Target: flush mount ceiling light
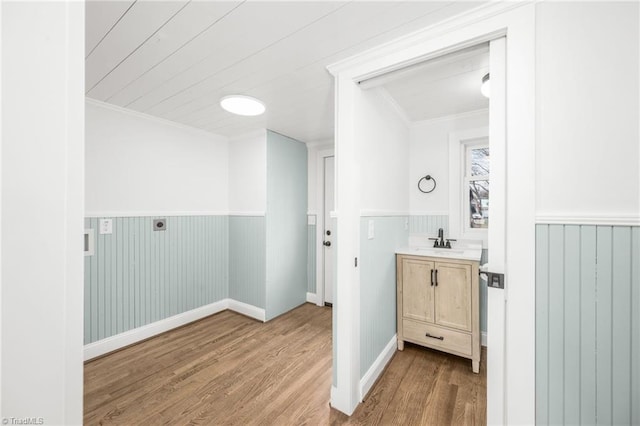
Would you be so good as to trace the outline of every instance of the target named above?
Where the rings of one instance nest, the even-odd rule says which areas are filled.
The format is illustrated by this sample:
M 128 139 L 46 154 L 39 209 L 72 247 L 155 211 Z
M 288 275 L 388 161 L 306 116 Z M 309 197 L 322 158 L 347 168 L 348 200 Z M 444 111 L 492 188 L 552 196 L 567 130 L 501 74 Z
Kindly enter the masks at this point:
M 249 96 L 241 95 L 231 95 L 221 98 L 220 104 L 223 109 L 234 114 L 246 116 L 256 116 L 264 113 L 265 109 L 266 109 L 264 103 L 257 99 Z
M 488 72 L 487 74 L 483 76 L 482 81 L 481 90 L 480 88 L 482 95 L 483 95 L 488 98 L 490 97 L 490 75 Z

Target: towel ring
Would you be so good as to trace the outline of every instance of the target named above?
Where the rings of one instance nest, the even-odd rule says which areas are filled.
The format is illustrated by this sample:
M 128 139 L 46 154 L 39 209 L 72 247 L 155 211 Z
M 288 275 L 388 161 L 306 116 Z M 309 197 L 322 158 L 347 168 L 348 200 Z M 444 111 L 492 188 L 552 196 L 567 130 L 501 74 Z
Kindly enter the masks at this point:
M 434 191 L 436 187 L 436 179 L 429 175 L 425 175 L 427 176 L 421 178 L 418 182 L 418 189 L 423 193 L 430 193 Z M 429 190 L 423 190 L 421 186 L 421 184 L 423 180 L 427 181 L 432 180 L 433 182 L 433 187 Z

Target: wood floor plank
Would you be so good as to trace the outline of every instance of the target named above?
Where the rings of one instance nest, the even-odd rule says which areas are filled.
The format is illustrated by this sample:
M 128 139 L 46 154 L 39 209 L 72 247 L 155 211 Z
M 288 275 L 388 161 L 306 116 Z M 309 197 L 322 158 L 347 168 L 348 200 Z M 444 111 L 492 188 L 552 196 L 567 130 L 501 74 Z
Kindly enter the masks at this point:
M 85 364 L 84 422 L 88 425 L 172 425 L 181 424 L 204 425 L 376 425 L 398 424 L 407 425 L 486 424 L 486 368 L 482 362 L 480 374 L 473 374 L 468 360 L 408 344 L 403 352 L 397 352 L 363 402 L 351 417 L 330 408 L 329 403 L 332 374 L 331 309 L 307 304 L 264 324 L 228 310 Z

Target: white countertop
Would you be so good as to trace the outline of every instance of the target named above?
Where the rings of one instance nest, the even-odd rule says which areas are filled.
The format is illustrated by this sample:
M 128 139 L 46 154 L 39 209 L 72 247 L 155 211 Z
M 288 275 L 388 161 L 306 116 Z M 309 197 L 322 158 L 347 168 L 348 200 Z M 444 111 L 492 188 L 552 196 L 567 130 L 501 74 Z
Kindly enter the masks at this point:
M 433 241 L 429 241 L 428 239 L 424 239 L 419 236 L 412 236 L 409 241 L 410 245 L 396 250 L 396 254 L 401 254 L 419 256 L 435 257 L 477 261 L 481 261 L 482 251 L 482 244 L 480 241 L 470 240 L 452 242 L 452 248 L 433 248 Z

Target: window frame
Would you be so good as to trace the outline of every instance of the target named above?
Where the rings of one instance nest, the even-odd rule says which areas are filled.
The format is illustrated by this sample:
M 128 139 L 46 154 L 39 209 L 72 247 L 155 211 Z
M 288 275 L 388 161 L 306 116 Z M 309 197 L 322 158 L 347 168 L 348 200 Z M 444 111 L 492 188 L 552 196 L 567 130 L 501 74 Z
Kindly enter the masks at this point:
M 463 233 L 472 234 L 481 231 L 484 233 L 488 233 L 488 228 L 475 228 L 471 227 L 470 207 L 470 201 L 465 194 L 468 194 L 470 183 L 473 181 L 488 181 L 490 186 L 490 169 L 488 174 L 473 176 L 471 168 L 472 164 L 471 151 L 475 149 L 480 149 L 484 148 L 489 149 L 489 143 L 488 138 L 484 138 L 464 143 L 465 156 L 464 157 L 465 165 L 463 175 L 463 181 L 461 189 L 463 192 L 463 205 L 461 205 L 463 217 Z M 488 234 L 482 237 L 487 238 Z M 489 162 L 490 160 L 490 150 L 489 152 Z
M 471 228 L 469 220 L 470 216 L 467 173 L 467 167 L 471 167 L 467 157 L 470 153 L 470 148 L 484 146 L 489 147 L 489 127 L 483 127 L 457 132 L 450 132 L 449 137 L 449 231 L 450 237 L 460 240 L 475 240 L 482 241 L 483 248 L 488 248 L 488 228 Z

